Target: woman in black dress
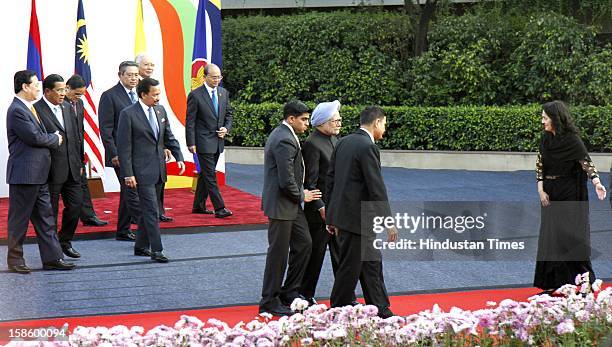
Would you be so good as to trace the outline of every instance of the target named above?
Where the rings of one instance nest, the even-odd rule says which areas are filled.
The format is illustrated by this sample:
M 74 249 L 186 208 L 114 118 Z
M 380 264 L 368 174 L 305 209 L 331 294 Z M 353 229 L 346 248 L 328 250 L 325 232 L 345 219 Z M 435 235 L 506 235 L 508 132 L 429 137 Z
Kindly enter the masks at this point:
M 542 120 L 543 132 L 536 164 L 537 184 L 541 205 L 541 221 L 537 260 L 534 279 L 534 286 L 543 289 L 545 293 L 550 293 L 565 284 L 574 284 L 575 276 L 589 271 L 591 283 L 595 278 L 590 259 L 590 235 L 587 181 L 591 179 L 599 199 L 603 200 L 607 192 L 601 183 L 595 168 L 573 122 L 566 105 L 561 101 L 553 101 L 543 105 Z

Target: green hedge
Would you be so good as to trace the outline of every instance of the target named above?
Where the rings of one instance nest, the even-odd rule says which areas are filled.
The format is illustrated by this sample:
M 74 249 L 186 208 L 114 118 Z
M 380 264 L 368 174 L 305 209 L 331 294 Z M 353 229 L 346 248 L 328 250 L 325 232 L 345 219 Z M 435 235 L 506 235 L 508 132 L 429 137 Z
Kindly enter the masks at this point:
M 397 106 L 383 107 L 387 113 L 387 133 L 381 143 L 383 149 L 451 150 L 472 151 L 536 151 L 541 131 L 540 117 L 542 109 L 537 105 L 527 106 L 489 107 L 419 107 Z M 232 145 L 243 146 L 263 146 L 269 133 L 282 119 L 281 104 L 266 103 L 264 104 L 234 104 L 235 112 L 230 141 Z M 612 146 L 612 106 L 576 106 L 571 109 L 576 125 L 580 128 L 582 137 L 588 149 L 594 152 L 612 152 Z M 342 135 L 358 129 L 358 118 L 363 106 L 343 106 L 341 110 L 343 121 Z
M 224 84 L 231 92 L 235 101 L 247 103 L 282 102 L 294 98 L 315 102 L 339 98 L 343 104 L 358 105 L 370 104 L 430 106 L 531 104 L 560 99 L 575 105 L 609 105 L 612 101 L 612 45 L 600 46 L 595 39 L 597 29 L 578 23 L 575 19 L 548 11 L 526 13 L 498 8 L 466 13 L 460 16 L 441 13 L 431 25 L 428 37 L 429 49 L 419 57 L 412 56 L 413 32 L 409 16 L 398 12 L 360 11 L 311 12 L 293 15 L 225 17 L 223 23 Z

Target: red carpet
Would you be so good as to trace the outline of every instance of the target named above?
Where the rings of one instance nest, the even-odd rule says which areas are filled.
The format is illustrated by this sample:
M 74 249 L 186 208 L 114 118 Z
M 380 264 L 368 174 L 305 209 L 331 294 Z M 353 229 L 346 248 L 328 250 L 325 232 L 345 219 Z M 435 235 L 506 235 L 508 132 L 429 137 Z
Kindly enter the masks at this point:
M 169 189 L 165 191 L 165 200 L 166 214 L 174 218 L 174 222 L 160 223 L 160 228 L 177 228 L 250 224 L 267 224 L 267 219 L 263 214 L 260 207 L 261 198 L 229 186 L 219 188 L 227 206 L 235 215 L 222 219 L 216 218 L 212 215 L 196 214 L 191 213 L 194 195 L 189 188 L 175 189 Z M 116 231 L 117 215 L 117 210 L 119 203 L 119 193 L 106 193 L 106 197 L 93 200 L 95 210 L 99 218 L 110 222 L 105 227 L 84 227 L 80 223 L 76 234 L 87 234 Z M 0 203 L 0 240 L 7 238 L 8 198 L 1 198 Z M 35 234 L 32 225 L 30 224 L 27 236 L 34 238 Z M 59 220 L 61 224 L 61 206 Z M 208 208 L 211 208 L 210 201 Z
M 50 326 L 60 327 L 67 322 L 71 328 L 78 326 L 102 326 L 111 327 L 116 325 L 135 326 L 142 326 L 147 330 L 162 324 L 172 327 L 182 314 L 194 316 L 205 322 L 208 318 L 215 318 L 224 321 L 232 326 L 241 321 L 248 322 L 257 316 L 257 306 L 234 306 L 221 308 L 161 312 L 99 316 L 72 317 L 11 322 L 0 322 L 0 329 L 8 327 L 33 328 L 37 327 Z M 494 301 L 498 303 L 504 299 L 509 298 L 518 301 L 525 301 L 531 296 L 539 292 L 538 288 L 518 288 L 514 289 L 474 290 L 473 291 L 399 296 L 391 296 L 391 308 L 395 314 L 402 315 L 414 314 L 427 309 L 431 309 L 436 302 L 443 310 L 447 311 L 454 306 L 467 310 L 474 310 L 485 308 L 487 301 Z M 329 301 L 320 301 L 328 305 Z

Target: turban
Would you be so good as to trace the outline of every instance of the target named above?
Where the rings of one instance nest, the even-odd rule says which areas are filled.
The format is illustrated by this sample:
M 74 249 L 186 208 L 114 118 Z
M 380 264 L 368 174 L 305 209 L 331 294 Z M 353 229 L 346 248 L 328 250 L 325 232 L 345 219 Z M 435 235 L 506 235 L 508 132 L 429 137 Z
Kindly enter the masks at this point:
M 340 101 L 336 100 L 332 102 L 324 102 L 317 105 L 312 113 L 311 122 L 313 127 L 318 126 L 328 121 L 337 110 L 338 112 L 341 106 Z

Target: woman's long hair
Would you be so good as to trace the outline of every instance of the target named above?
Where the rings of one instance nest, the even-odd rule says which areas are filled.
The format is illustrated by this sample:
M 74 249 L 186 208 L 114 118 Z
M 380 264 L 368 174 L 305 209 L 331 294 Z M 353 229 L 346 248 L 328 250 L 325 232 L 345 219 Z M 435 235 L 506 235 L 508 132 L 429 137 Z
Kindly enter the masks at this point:
M 574 124 L 568 108 L 564 102 L 559 100 L 555 100 L 542 105 L 542 108 L 547 115 L 552 121 L 556 135 L 562 135 L 568 133 L 579 134 L 578 128 Z

